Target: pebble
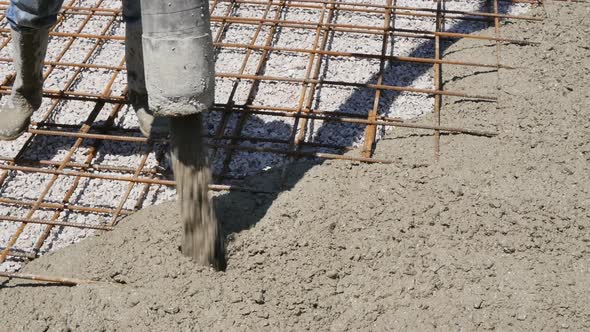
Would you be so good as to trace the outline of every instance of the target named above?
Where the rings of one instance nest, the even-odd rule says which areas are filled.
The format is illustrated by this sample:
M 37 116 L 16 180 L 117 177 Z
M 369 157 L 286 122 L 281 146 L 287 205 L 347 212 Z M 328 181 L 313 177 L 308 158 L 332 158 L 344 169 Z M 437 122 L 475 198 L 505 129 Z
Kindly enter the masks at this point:
M 178 314 L 176 313 L 180 312 L 180 308 L 175 306 L 174 307 L 170 307 L 165 309 L 165 313 L 172 314 Z
M 265 299 L 264 292 L 262 289 L 261 291 L 257 292 L 253 299 L 256 304 L 263 304 L 265 303 Z
M 269 313 L 264 311 L 260 312 L 257 312 L 257 317 L 265 319 L 268 319 L 269 317 Z

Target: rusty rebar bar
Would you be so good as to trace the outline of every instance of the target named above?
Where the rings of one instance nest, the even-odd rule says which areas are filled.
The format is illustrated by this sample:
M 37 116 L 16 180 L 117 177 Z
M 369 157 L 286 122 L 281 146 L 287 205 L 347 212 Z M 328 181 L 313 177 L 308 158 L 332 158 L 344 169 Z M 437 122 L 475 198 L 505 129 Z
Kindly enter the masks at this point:
M 65 203 L 60 203 L 44 202 L 40 205 L 40 209 L 53 210 L 59 210 L 63 211 L 67 210 L 75 212 L 79 212 L 101 214 L 112 214 L 116 211 L 113 209 L 97 207 L 91 207 Z M 34 206 L 35 202 L 13 199 L 8 198 L 0 197 L 0 204 L 18 206 L 23 207 L 30 206 L 28 207 Z M 129 210 L 123 210 L 119 212 L 122 214 L 129 215 L 135 211 Z
M 294 114 L 295 119 L 290 132 L 288 149 L 292 151 L 299 151 L 299 137 L 302 138 L 306 130 L 306 118 L 301 117 L 302 112 L 305 105 L 306 97 L 313 97 L 315 93 L 316 84 L 304 82 L 300 85 L 299 96 L 296 108 L 298 109 Z M 305 76 L 306 80 L 312 77 L 317 80 L 319 77 L 319 72 L 321 64 L 321 55 L 316 56 L 316 53 L 310 53 L 308 61 L 306 65 Z M 314 40 L 312 44 L 312 50 L 324 49 L 327 45 L 329 29 L 324 30 L 318 25 L 314 35 Z M 336 8 L 334 0 L 329 2 L 329 7 L 324 3 L 320 15 L 319 22 L 332 22 Z M 288 169 L 293 160 L 294 155 L 289 155 L 287 162 L 283 165 L 281 173 L 281 184 L 285 183 Z M 299 128 L 300 121 L 303 122 L 300 131 Z M 302 135 L 297 136 L 298 132 Z M 326 16 L 326 10 L 328 13 Z
M 320 79 L 311 79 L 284 77 L 270 76 L 238 74 L 232 73 L 220 72 L 216 76 L 225 78 L 246 79 L 256 81 L 268 81 L 294 83 L 313 83 L 325 85 L 344 86 L 361 88 L 365 88 L 403 92 L 432 95 L 441 95 L 459 97 L 474 99 L 485 101 L 497 101 L 497 97 L 481 95 L 476 95 L 462 92 L 445 90 L 447 91 L 431 89 L 418 88 L 403 86 L 398 86 L 381 84 L 367 83 L 360 83 L 339 81 Z
M 391 11 L 396 15 L 418 17 L 434 17 L 435 10 L 429 7 L 391 6 L 357 2 L 342 3 L 341 10 L 345 12 L 376 14 L 383 14 L 387 11 Z M 455 19 L 471 20 L 473 16 L 478 17 L 509 19 L 518 20 L 541 21 L 542 18 L 520 15 L 498 14 L 493 14 L 484 12 L 455 10 L 447 10 L 444 14 L 451 14 L 462 15 L 458 17 L 452 15 L 447 18 Z M 88 7 L 72 6 L 63 5 L 62 10 L 62 14 L 67 15 L 87 15 L 90 13 L 97 16 L 120 15 L 121 9 L 101 8 L 97 9 Z M 292 1 L 287 4 L 288 8 L 307 9 L 313 9 L 320 10 L 322 5 L 326 4 L 328 0 L 312 1 Z M 213 1 L 213 5 L 211 11 L 213 13 L 215 6 L 221 2 L 230 2 L 230 5 L 236 4 L 255 5 L 265 5 L 268 3 L 263 1 L 241 0 L 230 0 L 228 1 Z M 2 1 L 0 4 L 0 10 L 7 8 L 8 2 Z M 510 1 L 512 2 L 523 3 L 530 3 L 531 0 Z M 271 5 L 277 6 L 277 2 Z M 576 3 L 576 0 L 571 1 Z M 223 17 L 227 15 L 217 17 Z
M 8 216 L 0 216 L 0 222 L 5 221 L 16 222 L 26 224 L 35 224 L 51 226 L 65 226 L 69 227 L 85 229 L 104 230 L 112 230 L 113 227 L 105 225 L 98 225 L 83 223 L 67 222 L 63 221 L 49 220 L 43 220 L 28 218 L 24 218 Z
M 441 113 L 442 95 L 434 95 L 434 126 L 440 126 L 441 122 Z M 442 90 L 442 65 L 438 63 L 433 65 L 434 73 L 433 77 L 434 83 L 434 90 Z M 442 14 L 443 0 L 437 0 L 437 6 L 435 26 L 436 26 L 436 32 L 442 32 L 443 28 L 443 18 Z M 434 158 L 437 162 L 440 157 L 440 130 L 434 130 Z M 440 36 L 437 34 L 434 42 L 435 50 L 434 54 L 435 60 L 441 60 L 440 41 Z
M 383 81 L 386 62 L 382 59 L 386 56 L 389 43 L 389 33 L 392 29 L 391 25 L 392 21 L 392 15 L 390 11 L 385 13 L 384 26 L 383 24 L 384 30 L 382 38 L 381 58 L 379 67 L 379 71 L 377 75 L 377 81 L 376 86 L 384 86 Z M 366 127 L 363 148 L 361 152 L 362 156 L 366 158 L 370 158 L 373 152 L 376 139 L 377 127 L 374 123 Z M 376 88 L 374 95 L 372 108 L 368 114 L 368 121 L 375 122 L 379 110 L 382 90 Z M 387 7 L 392 7 L 392 0 L 386 0 Z
M 19 279 L 30 280 L 40 282 L 45 282 L 65 285 L 68 286 L 75 286 L 85 284 L 90 284 L 97 283 L 97 281 L 72 278 L 68 278 L 54 277 L 41 275 L 20 273 L 16 273 L 0 272 L 0 277 L 11 279 Z
M 365 120 L 358 118 L 353 118 L 338 116 L 329 116 L 329 112 L 317 113 L 312 110 L 302 110 L 297 115 L 297 109 L 272 110 L 267 111 L 248 107 L 232 109 L 232 112 L 236 112 L 253 114 L 279 116 L 282 117 L 298 117 L 329 122 L 337 122 L 357 124 L 412 128 L 430 130 L 439 130 L 481 136 L 495 136 L 496 133 L 485 131 L 481 131 L 464 128 L 427 125 L 405 122 L 395 118 L 380 117 L 375 120 Z M 93 139 L 140 143 L 147 143 L 148 139 L 144 137 L 136 137 L 121 135 L 84 133 L 53 130 L 42 130 L 28 129 L 32 133 L 41 134 L 51 136 L 59 136 L 75 138 Z M 265 141 L 268 139 L 256 137 L 228 136 L 222 136 L 222 139 L 247 141 L 249 140 L 254 141 L 258 140 Z M 123 167 L 119 167 L 118 171 L 127 169 Z M 276 143 L 283 143 L 283 141 L 273 141 Z M 109 171 L 107 166 L 102 168 Z M 0 160 L 7 160 L 7 158 L 0 158 Z M 324 147 L 320 143 L 319 147 Z M 77 164 L 81 166 L 86 164 Z M 109 169 L 115 171 L 118 169 Z

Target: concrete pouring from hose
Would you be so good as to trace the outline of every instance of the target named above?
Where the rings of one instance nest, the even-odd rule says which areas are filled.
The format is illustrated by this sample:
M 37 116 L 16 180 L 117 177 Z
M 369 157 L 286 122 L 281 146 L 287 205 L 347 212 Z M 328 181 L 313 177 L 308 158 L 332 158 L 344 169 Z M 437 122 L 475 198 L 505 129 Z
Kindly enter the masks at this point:
M 211 181 L 211 172 L 208 165 L 207 150 L 202 138 L 203 112 L 209 109 L 214 101 L 214 87 L 215 83 L 213 51 L 208 4 L 207 0 L 142 0 L 143 51 L 149 109 L 157 116 L 169 118 L 171 155 L 181 217 L 184 230 L 184 236 L 181 243 L 181 249 L 184 254 L 200 264 L 210 266 L 218 270 L 225 270 L 225 250 L 220 228 L 208 192 L 208 186 Z

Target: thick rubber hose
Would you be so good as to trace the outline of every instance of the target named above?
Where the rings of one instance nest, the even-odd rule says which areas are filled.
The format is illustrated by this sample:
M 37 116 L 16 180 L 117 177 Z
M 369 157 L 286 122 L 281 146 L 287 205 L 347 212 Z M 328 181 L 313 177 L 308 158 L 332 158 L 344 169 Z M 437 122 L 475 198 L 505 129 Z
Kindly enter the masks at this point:
M 213 50 L 211 34 L 208 1 L 204 0 L 176 0 L 172 1 L 152 0 L 141 0 L 143 35 L 143 46 L 146 83 L 149 99 L 149 107 L 156 116 L 165 116 L 169 117 L 182 116 L 199 113 L 210 108 L 214 101 L 214 87 L 215 83 Z

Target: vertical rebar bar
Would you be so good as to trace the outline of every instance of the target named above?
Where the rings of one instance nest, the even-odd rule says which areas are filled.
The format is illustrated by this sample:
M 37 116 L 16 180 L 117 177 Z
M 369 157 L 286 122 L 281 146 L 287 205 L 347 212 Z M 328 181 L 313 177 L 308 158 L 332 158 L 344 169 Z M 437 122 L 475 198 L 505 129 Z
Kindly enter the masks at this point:
M 434 95 L 434 126 L 440 126 L 441 122 L 441 113 L 442 95 Z M 434 63 L 434 89 L 438 91 L 442 89 L 442 79 L 441 75 L 442 67 L 441 63 Z M 442 5 L 444 0 L 437 0 L 436 30 L 438 32 L 442 32 Z M 437 162 L 440 157 L 440 130 L 434 130 L 434 157 Z M 440 47 L 440 36 L 436 35 L 434 40 L 435 52 L 435 60 L 440 60 L 441 56 Z
M 383 58 L 386 56 L 389 43 L 388 42 L 391 21 L 391 8 L 385 12 L 384 26 L 382 40 L 382 47 L 381 52 L 382 58 L 380 61 L 379 71 L 377 79 L 377 85 L 382 85 L 383 81 L 385 65 L 385 61 Z M 376 139 L 377 129 L 376 125 L 370 125 L 366 128 L 364 144 L 362 151 L 362 155 L 365 159 L 371 157 L 374 148 L 374 144 Z M 376 89 L 374 97 L 373 107 L 368 116 L 368 121 L 376 121 L 379 110 L 380 101 L 382 90 L 380 89 Z M 392 0 L 386 0 L 387 7 L 390 8 L 392 4 Z

